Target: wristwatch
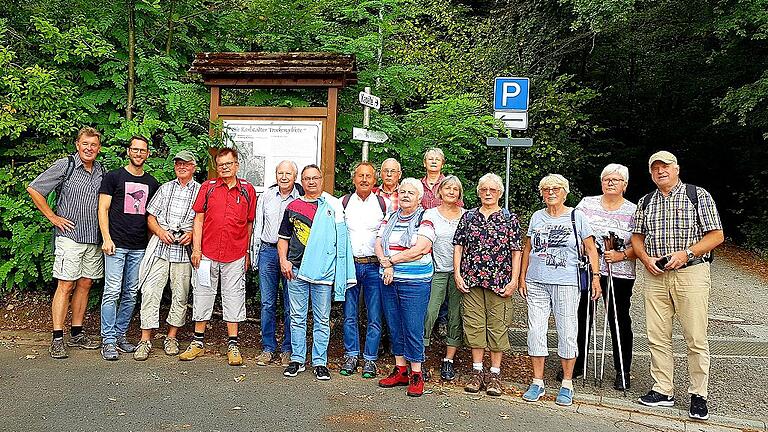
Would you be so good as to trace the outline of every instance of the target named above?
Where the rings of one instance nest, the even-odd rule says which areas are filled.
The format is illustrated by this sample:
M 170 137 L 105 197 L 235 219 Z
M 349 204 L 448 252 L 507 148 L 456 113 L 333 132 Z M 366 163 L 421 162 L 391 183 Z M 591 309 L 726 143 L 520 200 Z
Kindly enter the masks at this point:
M 694 259 L 695 257 L 695 255 L 691 249 L 686 249 L 685 252 L 686 252 L 688 261 L 690 261 Z

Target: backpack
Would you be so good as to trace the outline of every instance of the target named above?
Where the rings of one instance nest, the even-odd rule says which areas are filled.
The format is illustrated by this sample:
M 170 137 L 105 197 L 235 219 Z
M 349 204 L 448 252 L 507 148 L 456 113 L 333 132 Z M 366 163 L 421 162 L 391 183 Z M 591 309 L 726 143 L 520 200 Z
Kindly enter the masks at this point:
M 384 198 L 379 195 L 375 194 L 373 194 L 377 197 L 380 208 L 384 216 L 386 216 L 387 212 L 387 210 L 386 212 L 387 206 Z M 345 194 L 341 199 L 343 208 L 346 209 L 348 204 L 351 197 L 351 194 Z
M 246 187 L 243 186 L 243 183 L 240 182 L 240 178 L 238 181 L 240 186 L 239 188 L 240 194 L 244 196 L 249 208 L 251 203 L 251 198 Z M 203 212 L 207 211 L 208 202 L 210 197 L 214 190 L 214 187 L 209 187 L 206 192 L 205 199 L 203 207 Z M 217 180 L 210 180 L 211 184 L 215 184 Z
M 47 196 L 46 200 L 50 208 L 54 209 L 61 194 L 61 191 L 63 188 L 64 183 L 68 181 L 71 177 L 74 171 L 75 166 L 75 162 L 74 155 L 67 155 L 67 167 L 63 179 Z
M 697 191 L 697 187 L 694 185 L 685 183 L 686 193 L 687 197 L 692 204 L 694 208 L 694 212 L 696 217 L 696 222 L 698 225 L 699 207 L 699 201 Z M 653 194 L 658 191 L 648 193 L 641 198 L 641 208 L 644 213 L 647 208 L 651 198 Z M 704 257 L 704 260 L 711 263 L 714 259 L 714 251 L 710 251 L 708 258 Z

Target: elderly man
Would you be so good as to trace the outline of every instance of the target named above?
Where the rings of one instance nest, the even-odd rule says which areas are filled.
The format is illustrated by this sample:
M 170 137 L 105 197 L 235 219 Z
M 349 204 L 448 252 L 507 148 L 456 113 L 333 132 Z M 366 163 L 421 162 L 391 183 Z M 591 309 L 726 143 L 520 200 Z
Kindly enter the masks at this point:
M 58 280 L 51 307 L 53 327 L 53 336 L 49 351 L 51 357 L 59 359 L 68 357 L 63 338 L 63 330 L 71 300 L 72 317 L 70 335 L 67 346 L 88 349 L 96 349 L 101 345 L 89 337 L 83 330 L 83 322 L 90 290 L 93 280 L 103 277 L 104 269 L 102 255 L 99 246 L 100 242 L 97 219 L 98 192 L 104 171 L 101 165 L 96 159 L 101 147 L 101 134 L 95 128 L 85 127 L 79 131 L 75 142 L 76 154 L 55 160 L 53 165 L 33 180 L 26 189 L 35 205 L 54 227 L 55 256 L 52 276 Z M 55 211 L 49 205 L 45 197 L 53 191 L 57 192 Z
M 150 153 L 148 139 L 136 136 L 130 139 L 127 151 L 129 162 L 127 166 L 105 174 L 99 192 L 98 214 L 99 224 L 103 240 L 102 248 L 105 262 L 105 280 L 101 308 L 102 358 L 106 360 L 119 360 L 119 352 L 129 353 L 134 352 L 136 347 L 127 341 L 126 334 L 134 309 L 138 292 L 139 276 L 139 266 L 143 258 L 148 242 L 147 204 L 159 188 L 159 184 L 154 177 L 144 171 L 144 165 Z
M 722 226 L 716 206 L 710 194 L 702 188 L 680 182 L 679 176 L 680 168 L 674 155 L 666 151 L 659 151 L 649 158 L 649 169 L 652 179 L 658 189 L 640 198 L 635 215 L 635 223 L 631 243 L 644 268 L 646 328 L 651 356 L 650 373 L 655 383 L 650 391 L 638 400 L 646 406 L 674 406 L 674 386 L 673 379 L 674 363 L 672 343 L 673 316 L 678 316 L 687 346 L 690 383 L 688 392 L 691 396 L 689 416 L 696 419 L 707 419 L 709 415 L 707 405 L 710 360 L 707 335 L 709 294 L 711 287 L 710 269 L 711 251 L 724 240 Z
M 279 231 L 278 250 L 281 272 L 288 281 L 288 294 L 290 305 L 291 349 L 291 361 L 284 371 L 284 376 L 293 377 L 305 370 L 307 318 L 308 309 L 311 301 L 313 321 L 312 365 L 316 379 L 327 380 L 331 379 L 327 364 L 327 352 L 330 333 L 330 314 L 332 298 L 343 299 L 345 289 L 355 284 L 354 266 L 345 259 L 352 256 L 343 216 L 344 212 L 340 201 L 322 190 L 323 182 L 322 172 L 317 165 L 311 164 L 302 168 L 301 179 L 305 194 L 287 205 Z
M 301 194 L 295 182 L 298 172 L 295 162 L 284 160 L 276 168 L 276 184 L 272 186 L 262 193 L 257 205 L 251 244 L 251 255 L 254 259 L 253 263 L 259 274 L 259 280 L 261 304 L 261 326 L 263 351 L 256 359 L 258 365 L 266 365 L 271 362 L 277 347 L 276 334 L 276 311 L 278 292 L 282 292 L 284 317 L 284 334 L 280 358 L 282 366 L 286 366 L 290 363 L 291 351 L 289 302 L 287 292 L 287 282 L 280 272 L 280 264 L 277 252 L 278 232 L 286 207 Z M 279 283 L 283 285 L 279 291 Z
M 194 337 L 186 351 L 179 356 L 179 360 L 190 361 L 204 353 L 204 333 L 211 316 L 220 281 L 223 320 L 227 323 L 228 345 L 227 351 L 228 365 L 239 366 L 243 361 L 238 344 L 238 323 L 246 320 L 245 297 L 245 271 L 250 266 L 248 252 L 255 214 L 256 193 L 249 181 L 236 177 L 239 166 L 237 149 L 232 148 L 221 148 L 215 158 L 218 178 L 203 183 L 192 207 L 196 214 L 193 223 L 193 246 L 191 256 L 192 265 L 197 269 L 198 282 L 193 291 L 193 305 Z
M 388 200 L 390 204 L 387 210 L 388 213 L 399 210 L 398 188 L 402 173 L 400 164 L 395 158 L 388 158 L 381 163 L 380 176 L 382 182 L 381 187 L 374 187 L 373 189 L 374 193 Z
M 381 297 L 382 281 L 379 275 L 379 263 L 374 249 L 377 231 L 387 213 L 388 201 L 384 198 L 371 192 L 376 180 L 376 171 L 373 165 L 367 162 L 360 162 L 355 167 L 353 174 L 354 193 L 345 195 L 342 199 L 355 264 L 357 285 L 346 291 L 344 310 L 344 335 L 345 359 L 340 370 L 341 375 L 352 375 L 357 371 L 360 348 L 358 325 L 358 310 L 360 294 L 362 289 L 367 313 L 367 328 L 363 355 L 364 361 L 362 376 L 366 378 L 374 378 L 377 374 L 376 363 L 382 328 L 382 308 Z
M 424 190 L 424 195 L 421 201 L 421 205 L 425 210 L 439 206 L 442 202 L 438 196 L 438 186 L 445 177 L 441 171 L 446 161 L 444 153 L 440 148 L 432 147 L 427 150 L 424 155 L 423 162 L 426 172 L 425 177 L 421 179 Z M 461 199 L 458 203 L 459 207 L 465 207 Z
M 141 339 L 134 354 L 134 359 L 140 361 L 146 360 L 152 350 L 151 338 L 153 329 L 159 329 L 159 310 L 164 288 L 170 279 L 171 297 L 171 304 L 166 321 L 169 326 L 163 345 L 164 353 L 171 356 L 179 354 L 179 344 L 176 336 L 178 329 L 185 325 L 192 271 L 189 248 L 192 242 L 193 221 L 195 214 L 192 208 L 192 204 L 200 189 L 200 184 L 192 179 L 196 166 L 196 159 L 190 151 L 182 150 L 175 155 L 174 162 L 175 179 L 161 185 L 157 192 L 147 207 L 149 229 L 153 234 L 147 248 L 139 270 L 140 288 L 142 294 L 141 311 Z

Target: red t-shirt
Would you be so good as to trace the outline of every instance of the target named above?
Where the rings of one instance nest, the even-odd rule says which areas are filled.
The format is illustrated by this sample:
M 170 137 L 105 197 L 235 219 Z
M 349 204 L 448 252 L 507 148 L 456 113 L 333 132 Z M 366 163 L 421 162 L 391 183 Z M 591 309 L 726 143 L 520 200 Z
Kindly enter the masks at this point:
M 203 182 L 192 208 L 195 212 L 205 214 L 203 225 L 202 250 L 203 255 L 212 260 L 222 262 L 233 262 L 245 256 L 249 246 L 249 229 L 254 219 L 257 196 L 254 187 L 245 179 L 239 179 L 236 187 L 228 188 L 226 183 L 220 178 Z

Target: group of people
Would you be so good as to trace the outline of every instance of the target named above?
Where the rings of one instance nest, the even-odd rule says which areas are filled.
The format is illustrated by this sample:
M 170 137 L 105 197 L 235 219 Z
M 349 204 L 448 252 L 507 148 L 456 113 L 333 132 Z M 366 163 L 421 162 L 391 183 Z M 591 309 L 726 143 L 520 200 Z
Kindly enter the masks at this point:
M 465 391 L 502 395 L 501 372 L 503 353 L 511 348 L 507 331 L 512 319 L 512 295 L 519 293 L 528 305 L 528 352 L 533 362 L 533 381 L 522 398 L 536 402 L 545 392 L 544 375 L 549 315 L 554 314 L 562 369 L 557 404 L 570 405 L 573 400 L 573 379 L 582 370 L 595 302 L 606 288 L 613 301 L 607 302 L 618 390 L 630 387 L 632 336 L 629 308 L 637 258 L 643 263 L 646 314 L 654 388 L 639 400 L 649 406 L 673 406 L 672 316 L 678 315 L 688 346 L 692 417 L 705 418 L 709 364 L 707 333 L 710 251 L 724 239 L 715 203 L 704 189 L 680 182 L 676 156 L 662 150 L 649 159 L 649 172 L 658 189 L 633 204 L 623 197 L 629 179 L 627 167 L 611 163 L 600 174 L 603 195 L 584 198 L 575 209 L 565 206 L 570 182 L 555 173 L 542 178 L 538 188 L 546 208 L 534 212 L 524 234 L 517 216 L 499 205 L 504 189 L 500 177 L 491 173 L 481 176 L 476 187 L 480 206 L 465 210 L 463 183 L 455 176 L 442 174 L 445 156 L 438 147 L 424 153 L 425 177 L 404 179 L 397 159 L 385 159 L 379 170 L 369 162 L 356 163 L 352 173 L 353 192 L 337 198 L 323 191 L 323 171 L 315 164 L 299 169 L 293 161 L 281 161 L 276 168 L 276 183 L 258 196 L 252 184 L 238 177 L 238 152 L 232 148 L 219 149 L 214 159 L 218 177 L 199 184 L 192 178 L 198 163 L 193 153 L 183 150 L 173 156 L 176 178 L 162 185 L 142 169 L 151 151 L 147 139 L 133 136 L 127 147 L 128 165 L 107 173 L 97 160 L 102 135 L 93 128 L 82 128 L 76 140 L 77 153 L 58 160 L 27 187 L 34 203 L 55 228 L 54 278 L 59 280 L 52 304 L 53 334 L 49 352 L 53 358 L 67 358 L 67 347 L 98 349 L 105 360 L 117 360 L 121 353 L 133 353 L 134 360 L 147 360 L 153 349 L 152 332 L 160 327 L 160 304 L 165 286 L 170 284 L 171 302 L 162 351 L 188 361 L 205 353 L 205 332 L 218 292 L 228 333 L 227 356 L 229 365 L 243 364 L 238 342 L 238 323 L 245 320 L 246 271 L 257 269 L 261 303 L 262 351 L 255 360 L 261 366 L 279 360 L 287 378 L 306 370 L 308 313 L 312 311 L 311 367 L 317 380 L 330 380 L 327 357 L 332 301 L 344 301 L 344 357 L 339 373 L 374 378 L 379 374 L 377 363 L 385 325 L 395 363 L 393 370 L 377 382 L 382 387 L 406 386 L 409 397 L 423 395 L 425 350 L 441 309 L 447 307 L 446 348 L 439 375 L 446 380 L 455 379 L 454 357 L 461 346 L 471 348 L 472 370 Z M 83 319 L 92 280 L 105 277 L 101 309 L 101 342 L 83 331 Z M 195 335 L 185 351 L 180 352 L 177 330 L 185 325 L 190 291 Z M 141 340 L 134 346 L 125 336 L 140 291 Z M 283 309 L 284 338 L 278 349 L 277 332 L 279 299 Z M 71 337 L 64 343 L 64 322 L 71 303 L 72 317 Z M 55 190 L 55 210 L 45 199 Z M 484 352 L 490 351 L 490 368 L 484 368 Z

